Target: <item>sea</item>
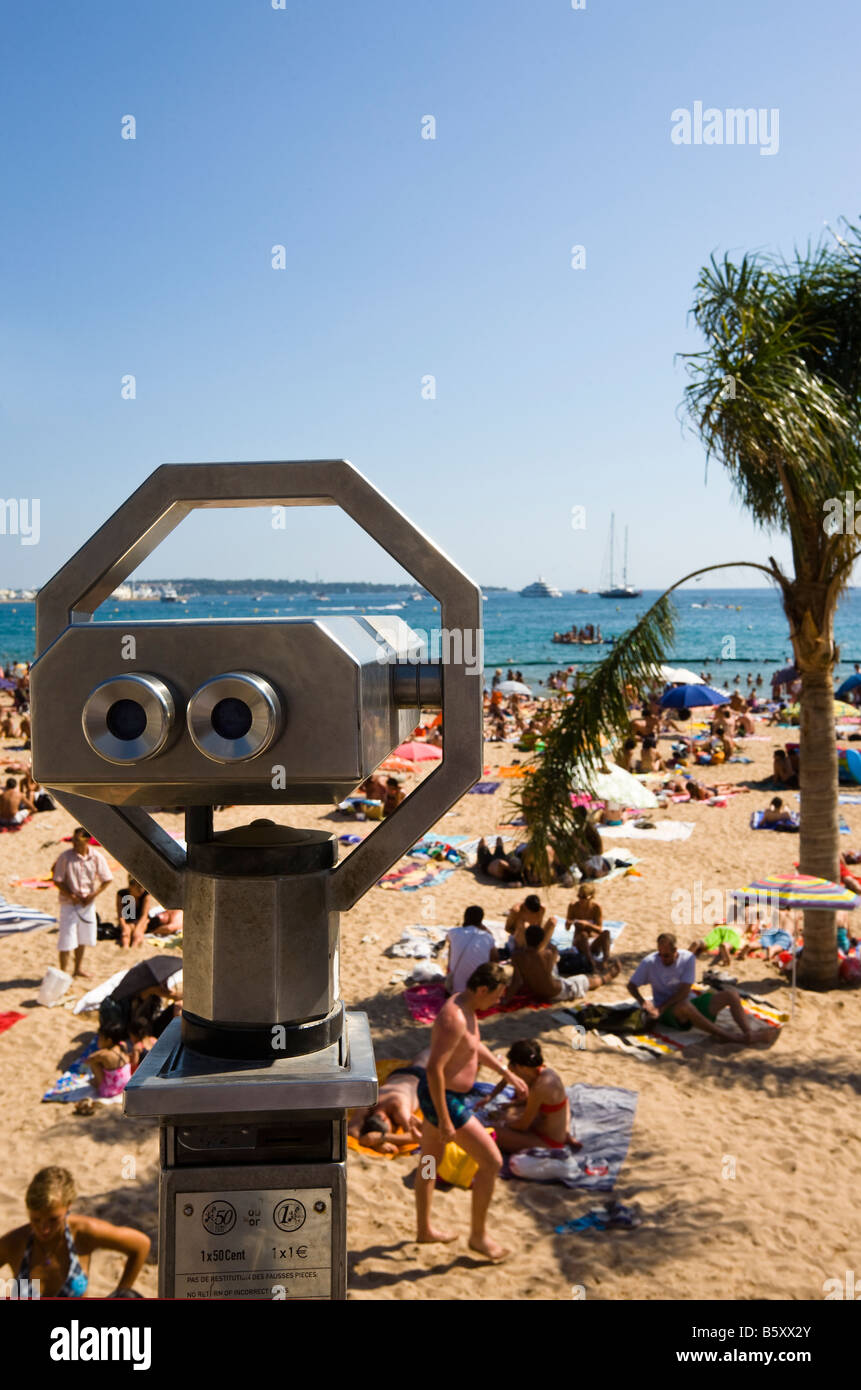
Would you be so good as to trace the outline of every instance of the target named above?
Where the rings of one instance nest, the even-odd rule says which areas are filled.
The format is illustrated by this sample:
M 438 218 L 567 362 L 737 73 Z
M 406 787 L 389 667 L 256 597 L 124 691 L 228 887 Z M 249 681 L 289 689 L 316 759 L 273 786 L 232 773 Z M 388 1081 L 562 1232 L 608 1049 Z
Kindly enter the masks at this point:
M 667 662 L 710 675 L 718 687 L 737 682 L 746 689 L 748 676 L 762 675 L 764 688 L 775 670 L 792 663 L 787 621 L 777 593 L 768 589 L 706 589 L 696 585 L 676 591 L 673 600 L 677 618 L 675 640 L 666 656 Z M 526 598 L 511 592 L 490 591 L 483 605 L 485 670 L 489 679 L 496 667 L 522 673 L 525 682 L 536 689 L 542 688 L 551 672 L 571 666 L 584 671 L 611 651 L 608 645 L 587 647 L 552 643 L 553 632 L 591 623 L 600 626 L 604 637 L 622 636 L 658 596 L 658 591 L 644 591 L 641 599 L 605 600 L 594 594 L 565 593 L 561 598 Z M 428 633 L 439 627 L 439 609 L 431 597 L 412 598 L 403 589 L 373 594 L 348 592 L 323 599 L 260 593 L 199 596 L 177 605 L 154 601 L 106 602 L 96 613 L 96 621 L 190 620 L 314 616 L 396 612 L 416 628 Z M 35 658 L 35 603 L 14 601 L 0 603 L 0 663 Z M 838 680 L 851 673 L 856 662 L 861 663 L 861 591 L 848 590 L 839 604 L 835 627 L 842 658 L 836 673 Z

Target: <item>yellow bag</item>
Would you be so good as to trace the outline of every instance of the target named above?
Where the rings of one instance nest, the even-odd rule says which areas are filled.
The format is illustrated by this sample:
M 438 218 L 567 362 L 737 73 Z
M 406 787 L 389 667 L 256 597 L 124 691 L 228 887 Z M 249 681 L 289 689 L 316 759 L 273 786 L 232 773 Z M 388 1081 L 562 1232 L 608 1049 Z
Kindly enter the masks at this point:
M 478 1165 L 462 1148 L 451 1140 L 446 1146 L 444 1154 L 437 1170 L 437 1176 L 446 1182 L 464 1189 L 469 1188 L 478 1169 Z

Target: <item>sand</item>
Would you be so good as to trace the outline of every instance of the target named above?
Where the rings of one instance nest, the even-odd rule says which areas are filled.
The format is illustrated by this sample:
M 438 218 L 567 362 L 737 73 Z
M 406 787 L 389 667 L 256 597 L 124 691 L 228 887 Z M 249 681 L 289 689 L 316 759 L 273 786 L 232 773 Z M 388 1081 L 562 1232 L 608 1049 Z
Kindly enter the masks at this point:
M 499 1051 L 521 1036 L 540 1037 L 547 1062 L 570 1081 L 627 1087 L 639 1093 L 632 1143 L 614 1195 L 640 1207 L 644 1223 L 635 1231 L 555 1235 L 554 1226 L 591 1208 L 596 1197 L 517 1181 L 499 1182 L 492 1206 L 491 1232 L 514 1252 L 500 1267 L 484 1264 L 467 1249 L 469 1194 L 456 1189 L 436 1194 L 435 1218 L 461 1234 L 449 1247 L 415 1244 L 412 1181 L 415 1157 L 387 1161 L 349 1154 L 349 1287 L 353 1299 L 569 1299 L 578 1285 L 588 1299 L 820 1299 L 825 1281 L 858 1266 L 856 1207 L 861 1168 L 856 1129 L 861 990 L 818 995 L 800 995 L 794 1019 L 769 1049 L 699 1046 L 681 1056 L 647 1063 L 613 1053 L 588 1036 L 586 1051 L 576 1051 L 549 1011 L 496 1018 L 482 1025 L 482 1036 Z M 56 928 L 0 940 L 0 1012 L 19 1009 L 27 1017 L 0 1037 L 0 1073 L 5 1119 L 0 1172 L 0 1232 L 25 1222 L 24 1191 L 35 1170 L 50 1163 L 70 1167 L 78 1183 L 81 1211 L 145 1229 L 154 1249 L 137 1287 L 147 1296 L 157 1292 L 157 1126 L 124 1119 L 117 1106 L 80 1118 L 71 1105 L 41 1104 L 40 1096 L 93 1032 L 92 1017 L 36 1005 L 37 984 L 56 958 Z M 719 776 L 756 788 L 721 808 L 689 802 L 652 815 L 697 823 L 691 839 L 676 843 L 618 841 L 641 856 L 641 877 L 623 877 L 597 889 L 606 916 L 627 921 L 618 952 L 624 980 L 670 922 L 675 890 L 728 890 L 763 872 L 793 871 L 798 837 L 748 829 L 750 811 L 770 800 L 771 742 L 746 746 L 754 765 L 728 764 Z M 382 955 L 411 922 L 457 925 L 467 904 L 480 903 L 489 918 L 501 918 L 523 890 L 478 881 L 462 869 L 437 889 L 406 893 L 373 889 L 342 921 L 342 988 L 348 1006 L 368 1011 L 378 1057 L 412 1057 L 428 1040 L 429 1030 L 411 1024 L 392 974 L 409 963 Z M 20 833 L 0 835 L 0 891 L 11 900 L 56 911 L 54 892 L 15 888 L 12 879 L 45 875 L 73 821 L 60 810 L 36 816 Z M 441 834 L 492 834 L 509 817 L 507 797 L 517 782 L 506 781 L 494 796 L 467 795 L 436 827 Z M 789 986 L 759 958 L 732 966 L 739 979 L 782 1009 L 789 1006 Z M 91 1291 L 102 1295 L 114 1287 L 122 1259 L 99 1251 L 91 1263 Z M 108 941 L 87 952 L 86 967 L 100 980 L 120 967 L 121 950 Z M 294 823 L 365 833 L 372 827 L 330 820 L 328 807 L 297 810 Z M 486 745 L 487 767 L 527 760 L 509 744 Z M 861 840 L 861 806 L 840 808 L 853 830 L 842 842 L 856 848 Z M 572 892 L 555 886 L 542 896 L 552 910 L 563 914 Z M 218 814 L 219 829 L 250 819 L 248 809 Z M 590 998 L 623 998 L 624 983 L 615 983 Z M 181 830 L 181 816 L 161 815 L 163 825 Z M 681 946 L 701 930 L 678 926 Z M 789 731 L 773 730 L 776 743 L 792 737 Z M 89 987 L 76 980 L 71 1001 Z

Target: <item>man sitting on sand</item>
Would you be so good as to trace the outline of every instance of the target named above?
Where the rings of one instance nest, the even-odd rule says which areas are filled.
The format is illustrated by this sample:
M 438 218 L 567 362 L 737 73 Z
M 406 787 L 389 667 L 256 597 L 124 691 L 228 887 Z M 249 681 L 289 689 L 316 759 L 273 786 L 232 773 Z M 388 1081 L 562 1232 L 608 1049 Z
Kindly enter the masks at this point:
M 595 896 L 595 889 L 593 883 L 587 882 L 580 885 L 577 900 L 569 904 L 566 916 L 565 927 L 572 930 L 572 947 L 583 956 L 585 974 L 598 973 L 597 958 L 605 968 L 610 961 L 611 943 L 609 931 L 603 928 L 603 911 Z
M 467 980 L 477 966 L 498 960 L 499 956 L 494 943 L 493 932 L 483 923 L 483 909 L 479 906 L 471 906 L 465 910 L 462 926 L 448 930 L 448 956 L 447 985 L 451 993 L 458 993 L 465 989 Z
M 678 950 L 675 935 L 663 932 L 657 939 L 657 950 L 640 962 L 628 983 L 628 990 L 643 1010 L 652 1027 L 658 1025 L 688 1031 L 693 1026 L 723 1041 L 750 1044 L 755 1041 L 738 992 L 730 988 L 717 991 L 705 991 L 689 998 L 696 972 L 696 959 L 691 951 Z M 724 1007 L 728 1007 L 742 1034 L 741 1038 L 718 1026 L 714 1020 Z M 646 1002 L 640 991 L 640 985 L 651 984 L 652 1002 Z
M 424 1117 L 421 1139 L 421 1153 L 415 1177 L 418 1242 L 452 1242 L 456 1235 L 433 1227 L 430 1215 L 438 1165 L 442 1160 L 446 1144 L 453 1139 L 479 1166 L 472 1183 L 472 1208 L 469 1248 L 496 1262 L 510 1254 L 486 1233 L 486 1219 L 495 1184 L 503 1158 L 491 1135 L 471 1112 L 465 1098 L 473 1088 L 480 1064 L 488 1066 L 512 1084 L 518 1097 L 526 1099 L 527 1085 L 502 1064 L 480 1040 L 476 1011 L 490 1008 L 500 1001 L 505 985 L 505 974 L 499 965 L 489 963 L 477 968 L 469 979 L 466 990 L 446 1001 L 433 1026 L 425 1079 L 418 1082 L 418 1100 Z
M 23 824 L 31 813 L 36 811 L 35 803 L 20 791 L 14 778 L 9 777 L 6 781 L 4 790 L 0 795 L 0 826 L 11 827 Z
M 512 1152 L 537 1147 L 554 1149 L 581 1148 L 570 1132 L 571 1117 L 567 1093 L 559 1074 L 545 1065 L 540 1045 L 536 1039 L 522 1039 L 512 1044 L 507 1053 L 510 1070 L 527 1084 L 528 1094 L 525 1102 L 511 1105 L 500 1120 L 493 1119 L 497 1143 L 502 1152 Z M 502 1079 L 480 1109 L 490 1103 L 507 1083 Z
M 578 973 L 563 978 L 558 971 L 559 951 L 549 943 L 545 928 L 530 925 L 525 932 L 525 945 L 514 950 L 511 957 L 514 973 L 506 995 L 507 1000 L 523 992 L 542 1001 L 565 1001 L 583 998 L 589 991 L 609 982 L 618 974 L 618 963 L 612 962 L 601 971 L 594 974 Z
M 418 1107 L 418 1085 L 425 1075 L 429 1052 L 427 1048 L 419 1053 L 410 1064 L 391 1072 L 379 1089 L 378 1099 L 374 1106 L 353 1111 L 348 1120 L 347 1131 L 365 1147 L 387 1154 L 395 1153 L 403 1147 L 415 1144 L 421 1138 L 421 1126 L 415 1114 Z
M 508 943 L 509 951 L 525 945 L 525 933 L 527 928 L 534 925 L 544 928 L 548 925 L 544 940 L 548 941 L 555 927 L 555 918 L 550 918 L 546 924 L 546 911 L 537 894 L 529 894 L 526 898 L 514 905 L 508 912 L 505 923 L 505 929 L 510 938 Z
M 768 808 L 763 812 L 762 821 L 763 825 L 770 826 L 785 824 L 794 824 L 792 813 L 785 807 L 780 797 L 774 797 Z

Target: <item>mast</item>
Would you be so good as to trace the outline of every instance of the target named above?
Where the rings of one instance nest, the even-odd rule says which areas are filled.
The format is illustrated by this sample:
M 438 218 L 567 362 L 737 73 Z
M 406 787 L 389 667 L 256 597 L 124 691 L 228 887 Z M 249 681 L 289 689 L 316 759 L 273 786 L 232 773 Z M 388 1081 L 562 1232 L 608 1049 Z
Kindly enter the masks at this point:
M 615 514 L 611 512 L 610 543 L 610 589 L 614 589 L 614 528 Z
M 624 551 L 623 578 L 623 587 L 628 587 L 627 572 L 628 544 L 628 527 L 627 524 L 625 528 Z

